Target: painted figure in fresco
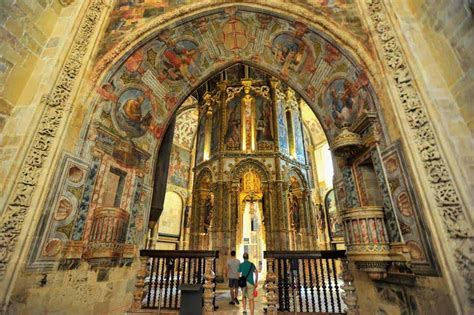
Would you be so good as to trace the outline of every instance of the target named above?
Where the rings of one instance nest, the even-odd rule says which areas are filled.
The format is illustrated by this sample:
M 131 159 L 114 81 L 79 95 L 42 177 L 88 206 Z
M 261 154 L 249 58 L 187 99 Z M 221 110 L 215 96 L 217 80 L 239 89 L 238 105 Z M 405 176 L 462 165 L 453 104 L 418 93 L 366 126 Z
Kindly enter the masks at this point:
M 368 98 L 366 91 L 363 91 L 357 83 L 353 83 L 345 79 L 339 79 L 330 84 L 327 100 L 332 108 L 332 114 L 335 124 L 340 128 L 344 125 L 351 125 L 362 113 L 367 106 Z
M 281 34 L 276 36 L 272 44 L 272 51 L 275 58 L 278 63 L 282 65 L 281 74 L 286 77 L 291 66 L 296 67 L 302 63 L 305 52 L 305 46 L 304 42 L 300 39 L 288 34 Z
M 122 93 L 118 99 L 117 103 L 116 119 L 118 126 L 130 136 L 133 137 L 138 137 L 143 135 L 150 127 L 152 119 L 151 91 L 148 90 L 144 92 L 135 88 L 130 88 Z
M 260 142 L 264 142 L 266 141 L 271 142 L 273 141 L 272 126 L 272 111 L 269 102 L 265 101 L 264 101 L 262 105 L 262 112 L 261 110 L 260 116 L 257 123 L 257 141 Z
M 231 148 L 238 148 L 240 144 L 240 120 L 238 117 L 238 106 L 233 106 L 235 107 L 230 107 L 230 110 L 228 118 L 228 125 L 227 130 L 225 136 L 225 141 L 227 145 Z

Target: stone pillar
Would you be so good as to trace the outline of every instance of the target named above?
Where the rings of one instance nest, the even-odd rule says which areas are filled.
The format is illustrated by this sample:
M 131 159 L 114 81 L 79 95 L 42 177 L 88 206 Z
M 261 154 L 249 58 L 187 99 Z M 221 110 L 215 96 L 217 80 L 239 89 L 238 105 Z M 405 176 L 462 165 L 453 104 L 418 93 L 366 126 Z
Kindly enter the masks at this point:
M 137 280 L 135 284 L 135 289 L 133 301 L 131 306 L 131 310 L 133 311 L 137 311 L 141 309 L 142 307 L 142 303 L 144 292 L 144 280 L 146 276 L 147 272 L 147 265 L 148 257 L 142 257 L 144 256 L 140 257 L 140 264 L 139 269 L 136 276 Z
M 349 268 L 349 261 L 346 259 L 342 259 L 342 266 L 343 270 L 342 273 L 342 277 L 344 284 L 342 287 L 343 291 L 342 298 L 347 307 L 346 314 L 349 315 L 359 315 L 358 307 L 357 302 L 357 296 L 353 282 L 354 278 Z

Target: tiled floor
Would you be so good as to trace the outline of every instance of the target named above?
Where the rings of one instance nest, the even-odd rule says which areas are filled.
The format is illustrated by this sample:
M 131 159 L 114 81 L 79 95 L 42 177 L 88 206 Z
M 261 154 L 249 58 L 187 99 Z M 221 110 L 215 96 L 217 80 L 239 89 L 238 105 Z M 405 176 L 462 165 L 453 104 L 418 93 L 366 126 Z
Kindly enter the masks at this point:
M 216 292 L 216 305 L 219 307 L 214 314 L 224 315 L 225 314 L 233 315 L 236 314 L 243 314 L 242 296 L 240 291 L 239 296 L 240 305 L 229 305 L 230 298 L 230 294 L 228 290 L 218 289 Z M 255 315 L 260 314 L 265 314 L 264 309 L 266 306 L 266 301 L 264 295 L 264 291 L 261 287 L 257 289 L 259 293 L 255 300 Z M 250 315 L 248 304 L 247 306 L 247 314 Z

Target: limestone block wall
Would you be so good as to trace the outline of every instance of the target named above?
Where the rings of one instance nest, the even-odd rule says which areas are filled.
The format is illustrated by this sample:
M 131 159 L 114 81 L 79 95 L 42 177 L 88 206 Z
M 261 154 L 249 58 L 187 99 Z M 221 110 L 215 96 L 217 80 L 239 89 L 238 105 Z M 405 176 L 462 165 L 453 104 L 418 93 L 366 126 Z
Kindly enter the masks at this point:
M 0 209 L 4 209 L 4 205 L 19 165 L 15 160 L 21 160 L 23 146 L 29 141 L 25 136 L 32 133 L 41 108 L 38 108 L 42 95 L 49 93 L 62 61 L 61 57 L 65 54 L 72 38 L 71 34 L 79 12 L 83 6 L 84 2 L 64 1 L 64 5 L 58 0 L 26 0 L 8 1 L 0 1 L 0 179 Z
M 474 171 L 473 137 L 474 131 L 474 25 L 473 13 L 467 0 L 428 0 L 424 1 L 391 1 L 394 14 L 400 27 L 400 33 L 404 35 L 408 49 L 407 53 L 412 57 L 410 61 L 424 84 L 424 90 L 429 101 L 429 109 L 433 120 L 440 123 L 434 125 L 438 135 L 450 149 L 452 156 L 451 163 L 456 164 L 462 172 L 460 176 L 464 181 L 463 185 L 468 191 L 472 191 L 474 187 L 469 177 Z M 472 197 L 470 201 L 472 206 Z
M 87 264 L 82 264 L 79 269 L 60 271 L 46 274 L 36 273 L 24 273 L 19 277 L 10 301 L 9 314 L 112 314 L 123 314 L 130 309 L 133 298 L 137 270 L 139 260 L 133 266 L 90 270 Z

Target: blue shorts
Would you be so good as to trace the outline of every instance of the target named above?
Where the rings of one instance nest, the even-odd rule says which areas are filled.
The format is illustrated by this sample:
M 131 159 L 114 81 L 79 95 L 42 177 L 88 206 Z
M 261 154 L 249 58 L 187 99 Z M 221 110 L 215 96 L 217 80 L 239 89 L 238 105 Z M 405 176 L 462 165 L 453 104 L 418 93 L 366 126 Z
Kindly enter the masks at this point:
M 235 279 L 229 278 L 229 288 L 238 288 L 238 279 Z

